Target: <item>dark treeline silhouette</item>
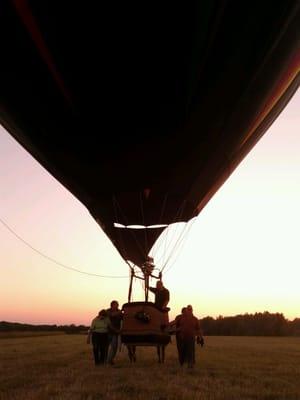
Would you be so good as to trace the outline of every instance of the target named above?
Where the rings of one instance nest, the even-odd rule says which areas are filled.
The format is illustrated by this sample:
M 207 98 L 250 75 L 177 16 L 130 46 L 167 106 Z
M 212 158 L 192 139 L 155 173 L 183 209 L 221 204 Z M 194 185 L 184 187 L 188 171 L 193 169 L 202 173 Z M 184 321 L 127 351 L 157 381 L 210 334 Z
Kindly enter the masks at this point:
M 67 325 L 45 325 L 47 324 L 39 325 L 35 325 L 27 324 L 12 322 L 0 321 L 0 332 L 25 331 L 38 332 L 42 332 L 61 331 L 67 333 L 77 333 L 86 332 L 88 329 L 88 327 L 81 325 L 73 325 L 75 324 Z
M 274 313 L 264 312 L 262 313 L 248 314 L 226 317 L 220 316 L 216 318 L 208 317 L 201 319 L 201 324 L 204 335 L 254 336 L 300 336 L 300 318 L 297 318 L 292 321 L 287 320 L 282 313 Z
M 292 321 L 287 320 L 282 313 L 276 313 L 262 312 L 264 313 L 247 314 L 225 317 L 221 316 L 214 318 L 209 316 L 201 319 L 201 325 L 204 335 L 244 336 L 300 336 L 300 318 L 297 318 Z M 25 331 L 60 331 L 71 334 L 87 332 L 88 327 L 81 325 L 35 325 L 12 322 L 0 321 L 0 332 Z

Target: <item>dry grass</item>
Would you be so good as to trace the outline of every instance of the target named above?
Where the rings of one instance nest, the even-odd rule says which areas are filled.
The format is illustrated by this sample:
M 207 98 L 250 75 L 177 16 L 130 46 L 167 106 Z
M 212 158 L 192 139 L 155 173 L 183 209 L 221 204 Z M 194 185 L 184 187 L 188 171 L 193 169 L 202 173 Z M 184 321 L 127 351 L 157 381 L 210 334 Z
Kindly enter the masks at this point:
M 283 338 L 207 337 L 205 349 L 197 348 L 197 365 L 192 371 L 178 366 L 175 344 L 170 345 L 166 352 L 166 363 L 162 365 L 157 364 L 155 348 L 138 348 L 138 361 L 134 366 L 129 363 L 125 349 L 120 353 L 115 366 L 95 367 L 92 361 L 91 348 L 85 342 L 85 337 L 78 335 L 62 335 L 57 336 L 11 339 L 1 339 L 0 344 L 0 400 L 62 399 L 83 400 L 127 400 L 132 399 L 143 400 L 152 399 L 159 400 L 184 399 L 237 400 L 241 399 L 288 400 L 300 399 L 300 338 Z
M 31 337 L 48 336 L 59 335 L 63 335 L 66 333 L 62 331 L 8 331 L 6 332 L 0 332 L 0 339 L 9 338 L 18 338 Z

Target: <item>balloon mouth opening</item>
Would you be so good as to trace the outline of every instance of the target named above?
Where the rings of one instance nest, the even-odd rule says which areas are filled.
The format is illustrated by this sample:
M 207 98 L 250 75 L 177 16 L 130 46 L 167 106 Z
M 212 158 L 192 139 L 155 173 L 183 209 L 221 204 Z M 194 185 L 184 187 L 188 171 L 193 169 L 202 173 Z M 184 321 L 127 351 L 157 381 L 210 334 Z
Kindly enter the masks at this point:
M 157 229 L 165 227 L 169 226 L 166 224 L 148 225 L 149 226 L 141 225 L 125 225 L 118 223 L 114 223 L 114 227 L 116 228 L 125 229 Z

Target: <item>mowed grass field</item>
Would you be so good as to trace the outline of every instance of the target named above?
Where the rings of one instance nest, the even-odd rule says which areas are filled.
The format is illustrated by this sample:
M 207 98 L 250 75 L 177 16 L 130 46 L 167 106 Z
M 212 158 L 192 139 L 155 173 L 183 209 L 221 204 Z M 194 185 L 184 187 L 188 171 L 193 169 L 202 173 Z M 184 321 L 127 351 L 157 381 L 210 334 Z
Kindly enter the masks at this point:
M 175 341 L 166 348 L 166 361 L 164 365 L 157 364 L 156 350 L 152 348 L 137 348 L 137 364 L 129 364 L 125 347 L 118 353 L 115 366 L 93 366 L 91 346 L 86 344 L 85 335 L 58 335 L 56 336 L 28 337 L 0 339 L 0 400 L 62 399 L 77 400 L 133 400 L 210 399 L 235 400 L 244 399 L 287 400 L 300 399 L 300 338 L 225 337 L 207 337 L 204 349 L 197 346 L 197 362 L 195 368 L 191 370 L 178 365 Z
M 34 337 L 58 335 L 65 335 L 65 332 L 61 331 L 40 331 L 42 332 L 36 331 L 10 331 L 6 332 L 0 332 L 0 340 L 4 338 L 15 338 Z

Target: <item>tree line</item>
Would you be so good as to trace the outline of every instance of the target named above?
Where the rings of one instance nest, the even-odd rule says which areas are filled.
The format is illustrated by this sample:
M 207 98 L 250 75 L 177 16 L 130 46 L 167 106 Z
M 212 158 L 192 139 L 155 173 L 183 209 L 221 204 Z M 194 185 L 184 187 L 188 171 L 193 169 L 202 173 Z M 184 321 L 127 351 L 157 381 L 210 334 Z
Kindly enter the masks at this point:
M 248 314 L 225 317 L 221 316 L 214 318 L 208 316 L 200 320 L 204 335 L 244 336 L 300 336 L 300 318 L 297 318 L 291 321 L 285 318 L 282 313 L 270 313 L 266 311 L 262 313 Z
M 300 317 L 291 321 L 285 318 L 282 313 L 270 313 L 266 311 L 262 313 L 247 314 L 226 317 L 220 316 L 216 318 L 208 316 L 204 318 L 200 319 L 202 331 L 204 335 L 244 336 L 300 336 Z M 67 333 L 79 333 L 88 331 L 88 326 L 71 324 L 69 325 L 45 325 L 35 325 L 12 322 L 0 321 L 0 332 L 19 331 L 61 331 Z
M 55 325 L 57 324 L 50 325 L 44 324 L 40 325 L 36 325 L 20 323 L 14 322 L 0 321 L 0 332 L 11 332 L 15 331 L 32 332 L 55 332 L 59 331 L 67 333 L 80 333 L 88 330 L 88 326 L 71 324 L 69 325 Z

